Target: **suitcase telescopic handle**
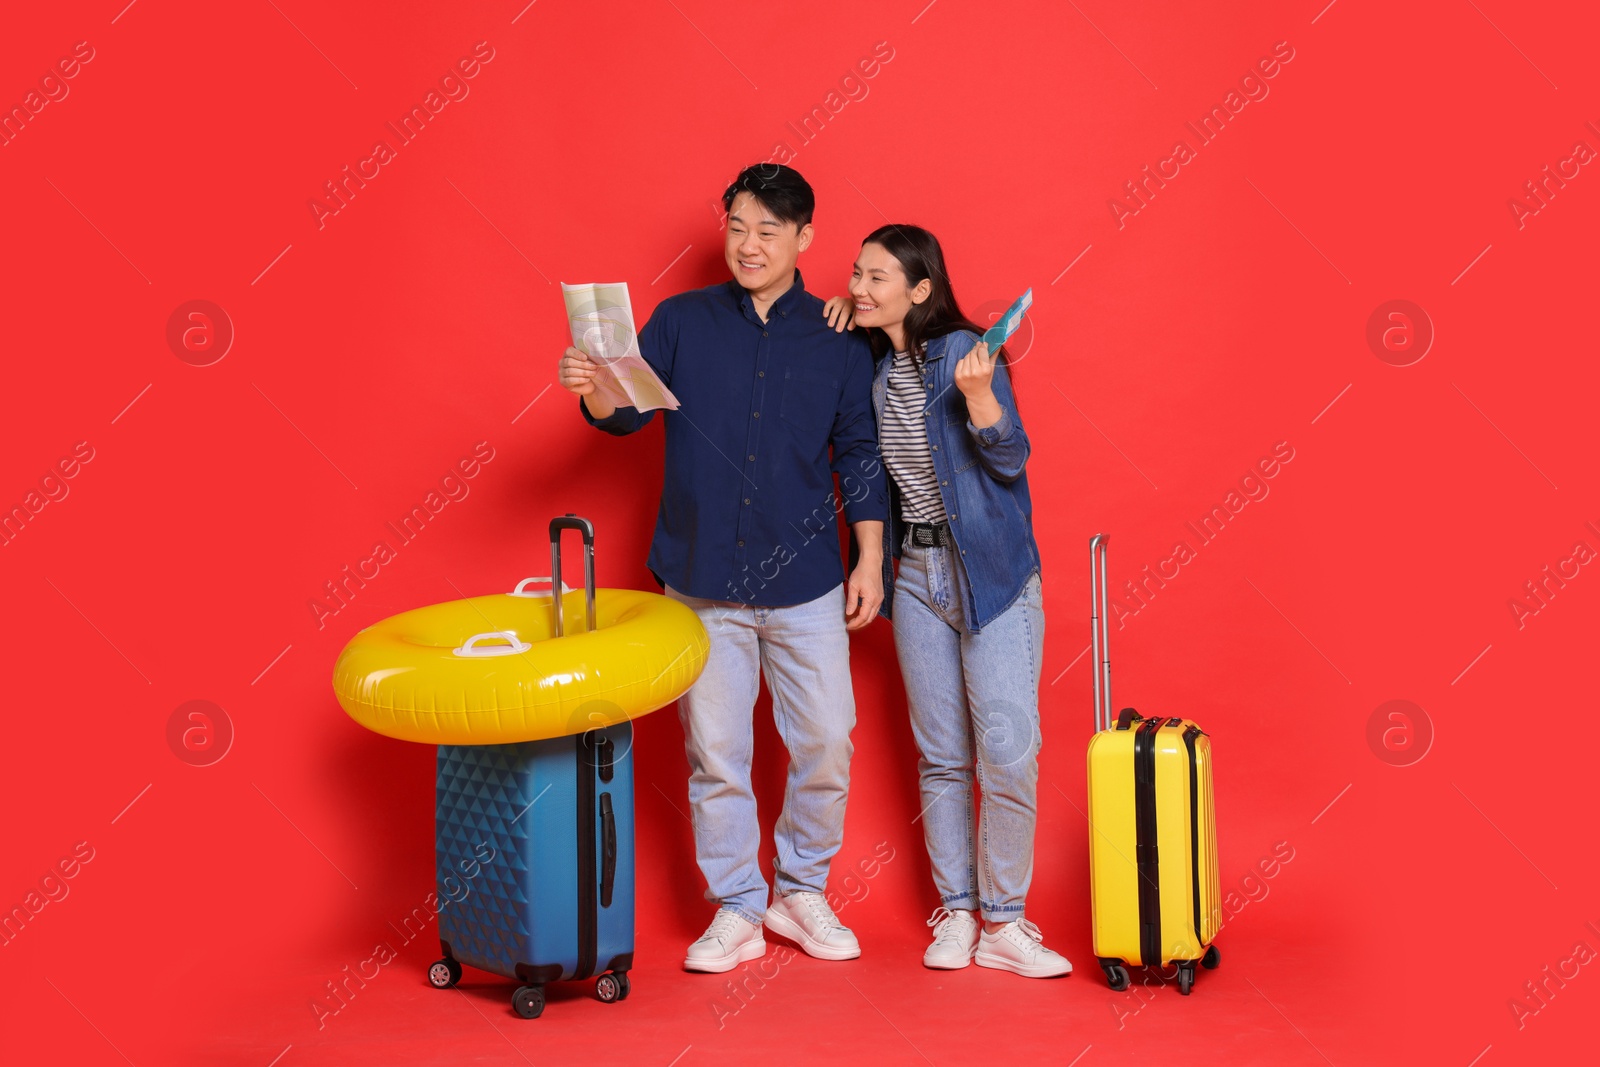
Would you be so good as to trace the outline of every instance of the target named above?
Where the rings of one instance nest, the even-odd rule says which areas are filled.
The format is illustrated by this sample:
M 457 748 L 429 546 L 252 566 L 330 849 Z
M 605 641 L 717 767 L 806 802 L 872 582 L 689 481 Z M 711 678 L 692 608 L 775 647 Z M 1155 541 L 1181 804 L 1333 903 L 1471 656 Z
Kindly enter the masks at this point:
M 1113 722 L 1109 657 L 1107 554 L 1109 535 L 1102 533 L 1091 538 L 1091 617 L 1093 662 L 1094 720 L 1096 732 L 1110 729 Z
M 571 512 L 564 516 L 552 519 L 549 526 L 552 560 L 552 583 L 562 582 L 561 557 L 561 537 L 565 530 L 576 530 L 581 533 L 584 545 L 586 632 L 596 628 L 595 611 L 594 526 L 588 519 L 578 517 Z M 564 637 L 564 605 L 562 596 L 553 594 L 554 626 L 554 636 Z

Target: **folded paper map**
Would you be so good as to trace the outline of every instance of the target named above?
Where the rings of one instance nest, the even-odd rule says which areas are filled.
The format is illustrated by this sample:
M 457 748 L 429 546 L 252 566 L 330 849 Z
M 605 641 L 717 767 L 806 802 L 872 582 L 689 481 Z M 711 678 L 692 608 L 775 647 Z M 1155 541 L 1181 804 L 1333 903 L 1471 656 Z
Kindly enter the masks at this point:
M 1010 338 L 1021 324 L 1025 312 L 1032 304 L 1032 292 L 1030 287 L 1022 296 L 1017 299 L 994 326 L 985 331 L 982 340 L 988 344 L 991 354 Z
M 588 354 L 601 367 L 594 380 L 597 394 L 617 406 L 632 406 L 641 411 L 678 408 L 680 404 L 640 355 L 628 291 L 626 283 L 603 283 L 572 285 L 561 283 L 573 346 Z

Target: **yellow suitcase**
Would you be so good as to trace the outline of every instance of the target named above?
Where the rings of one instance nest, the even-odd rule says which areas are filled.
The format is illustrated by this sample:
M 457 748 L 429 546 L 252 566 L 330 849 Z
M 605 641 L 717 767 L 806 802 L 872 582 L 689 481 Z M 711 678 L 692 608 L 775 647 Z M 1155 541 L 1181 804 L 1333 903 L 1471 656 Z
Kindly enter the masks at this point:
M 1108 647 L 1106 559 L 1108 536 L 1100 533 L 1091 540 L 1091 610 L 1096 731 L 1088 748 L 1088 806 L 1094 950 L 1111 989 L 1121 991 L 1130 985 L 1129 966 L 1164 967 L 1176 964 L 1179 993 L 1189 995 L 1199 966 L 1216 968 L 1220 956 L 1213 940 L 1221 924 L 1220 888 L 1214 815 L 1211 738 L 1190 720 L 1176 717 L 1145 718 L 1129 707 L 1112 719 Z

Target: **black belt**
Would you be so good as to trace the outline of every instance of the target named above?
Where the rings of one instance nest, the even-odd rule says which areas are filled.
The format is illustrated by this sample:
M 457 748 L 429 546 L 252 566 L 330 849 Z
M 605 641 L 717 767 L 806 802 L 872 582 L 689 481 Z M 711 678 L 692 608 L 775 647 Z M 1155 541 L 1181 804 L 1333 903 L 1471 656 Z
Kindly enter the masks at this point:
M 922 547 L 952 547 L 954 543 L 948 522 L 936 523 L 938 524 L 914 523 L 909 524 L 911 544 Z

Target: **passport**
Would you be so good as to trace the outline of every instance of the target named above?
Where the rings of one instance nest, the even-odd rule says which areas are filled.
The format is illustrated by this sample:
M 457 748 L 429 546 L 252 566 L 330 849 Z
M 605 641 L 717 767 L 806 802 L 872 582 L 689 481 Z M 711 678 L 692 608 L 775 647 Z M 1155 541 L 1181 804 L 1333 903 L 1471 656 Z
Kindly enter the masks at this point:
M 1013 303 L 994 325 L 985 331 L 982 340 L 987 343 L 991 354 L 1009 339 L 1019 327 L 1026 311 L 1032 304 L 1032 292 L 1031 287 Z

